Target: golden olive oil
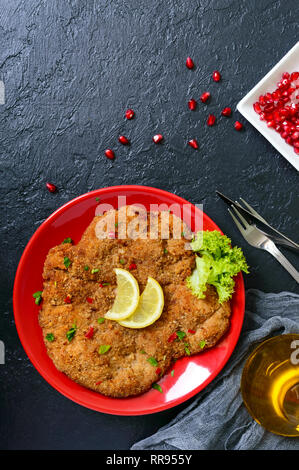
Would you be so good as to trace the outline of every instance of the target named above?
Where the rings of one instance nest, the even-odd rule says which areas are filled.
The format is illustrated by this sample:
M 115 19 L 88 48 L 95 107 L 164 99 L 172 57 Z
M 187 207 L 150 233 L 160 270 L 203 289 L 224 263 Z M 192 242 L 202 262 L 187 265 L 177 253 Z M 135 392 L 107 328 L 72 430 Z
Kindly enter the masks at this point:
M 249 412 L 256 421 L 268 430 L 277 434 L 288 436 L 299 437 L 299 334 L 288 334 L 274 337 L 263 342 L 255 349 L 248 359 L 245 365 L 242 376 L 241 385 L 241 389 L 244 402 Z

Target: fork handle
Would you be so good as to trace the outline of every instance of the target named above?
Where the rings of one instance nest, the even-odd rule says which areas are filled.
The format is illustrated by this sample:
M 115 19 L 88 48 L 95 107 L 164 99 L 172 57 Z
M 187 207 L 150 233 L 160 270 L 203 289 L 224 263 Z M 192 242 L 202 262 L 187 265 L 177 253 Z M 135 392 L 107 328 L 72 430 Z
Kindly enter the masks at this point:
M 266 248 L 268 252 L 272 254 L 277 260 L 289 273 L 296 281 L 298 284 L 299 282 L 299 273 L 283 254 L 280 252 L 274 243 L 270 243 L 272 244 Z

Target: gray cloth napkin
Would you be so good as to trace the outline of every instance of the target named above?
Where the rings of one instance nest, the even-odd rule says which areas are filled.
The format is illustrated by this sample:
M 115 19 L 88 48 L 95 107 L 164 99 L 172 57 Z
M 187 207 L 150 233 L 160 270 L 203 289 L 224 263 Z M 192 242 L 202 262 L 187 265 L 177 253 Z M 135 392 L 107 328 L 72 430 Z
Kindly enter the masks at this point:
M 256 290 L 248 290 L 246 298 L 246 310 L 244 323 L 239 341 L 233 354 L 223 370 L 206 389 L 199 393 L 194 401 L 172 421 L 153 435 L 133 445 L 131 450 L 198 450 L 232 449 L 236 450 L 259 449 L 275 450 L 273 449 L 290 450 L 299 449 L 299 438 L 289 438 L 278 436 L 267 431 L 255 422 L 248 413 L 242 401 L 240 390 L 240 380 L 245 361 L 255 345 L 265 338 L 280 334 L 299 333 L 299 295 L 287 292 L 276 294 L 266 294 Z

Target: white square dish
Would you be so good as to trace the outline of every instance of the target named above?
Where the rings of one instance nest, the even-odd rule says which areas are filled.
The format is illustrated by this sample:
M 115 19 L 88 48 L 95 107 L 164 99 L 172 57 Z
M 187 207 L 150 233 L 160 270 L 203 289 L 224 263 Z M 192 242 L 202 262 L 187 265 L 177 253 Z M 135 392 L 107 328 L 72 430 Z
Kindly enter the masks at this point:
M 293 147 L 285 142 L 278 132 L 271 128 L 268 128 L 266 122 L 260 120 L 259 115 L 253 110 L 253 103 L 259 100 L 259 96 L 263 95 L 267 92 L 273 92 L 277 87 L 277 82 L 279 82 L 284 72 L 288 72 L 291 73 L 299 70 L 299 42 L 297 42 L 295 46 L 273 67 L 265 77 L 261 79 L 255 87 L 238 103 L 237 108 L 242 115 L 280 152 L 299 172 L 299 156 L 294 151 Z

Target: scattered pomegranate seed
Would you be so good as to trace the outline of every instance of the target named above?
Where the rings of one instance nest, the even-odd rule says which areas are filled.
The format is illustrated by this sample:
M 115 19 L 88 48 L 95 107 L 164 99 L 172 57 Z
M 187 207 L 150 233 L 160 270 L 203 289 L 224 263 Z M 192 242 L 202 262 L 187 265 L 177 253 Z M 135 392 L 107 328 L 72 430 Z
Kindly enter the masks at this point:
M 167 341 L 170 343 L 174 341 L 178 337 L 176 332 L 175 332 L 171 335 L 170 336 Z
M 115 157 L 115 152 L 114 154 L 113 150 L 109 149 L 106 149 L 105 152 L 106 157 L 109 159 L 113 160 Z
M 49 182 L 48 183 L 47 181 L 46 186 L 49 192 L 54 193 L 57 189 L 57 187 L 53 184 Z
M 138 266 L 134 263 L 131 263 L 128 268 L 130 271 L 136 269 L 137 267 Z
M 221 79 L 221 75 L 219 71 L 214 71 L 212 77 L 215 82 L 219 82 Z
M 91 326 L 85 335 L 86 338 L 91 339 L 93 337 L 94 333 L 94 328 L 92 327 Z
M 119 139 L 118 139 L 121 144 L 125 145 L 129 145 L 130 143 L 130 141 L 124 136 L 123 135 L 119 136 Z
M 222 110 L 221 114 L 226 117 L 227 117 L 231 116 L 232 112 L 232 111 L 230 107 L 226 107 Z
M 104 287 L 102 283 L 99 283 L 99 287 L 103 288 Z
M 93 304 L 93 299 L 89 297 L 88 298 L 87 296 L 86 301 L 91 304 L 92 302 Z
M 189 329 L 188 328 L 188 332 L 191 334 L 195 334 L 197 332 L 195 330 Z
M 198 143 L 196 139 L 193 139 L 189 141 L 188 144 L 190 146 L 195 149 L 198 149 Z
M 158 144 L 159 143 L 163 140 L 163 136 L 160 134 L 156 134 L 158 135 L 154 135 L 152 139 L 154 142 L 154 143 Z
M 236 121 L 234 125 L 235 130 L 240 131 L 241 131 L 242 127 L 243 129 L 243 124 L 238 121 Z
M 210 97 L 211 96 L 209 92 L 205 92 L 201 95 L 200 99 L 204 104 Z
M 125 114 L 126 119 L 130 120 L 134 118 L 135 114 L 133 110 L 132 109 L 128 109 Z
M 102 382 L 103 381 L 100 381 L 96 382 L 96 385 L 100 385 Z
M 193 69 L 194 67 L 194 63 L 192 59 L 190 58 L 192 57 L 187 57 L 186 61 L 186 65 L 188 69 Z
M 188 106 L 190 110 L 195 110 L 197 106 L 197 103 L 195 99 L 190 99 L 188 102 Z
M 156 370 L 156 374 L 159 375 L 160 375 L 162 371 L 161 368 L 157 368 Z
M 69 295 L 64 299 L 65 304 L 66 303 L 67 304 L 71 304 L 71 299 Z
M 213 126 L 214 125 L 216 121 L 216 117 L 214 115 L 210 114 L 208 117 L 207 121 L 207 125 L 209 126 Z

